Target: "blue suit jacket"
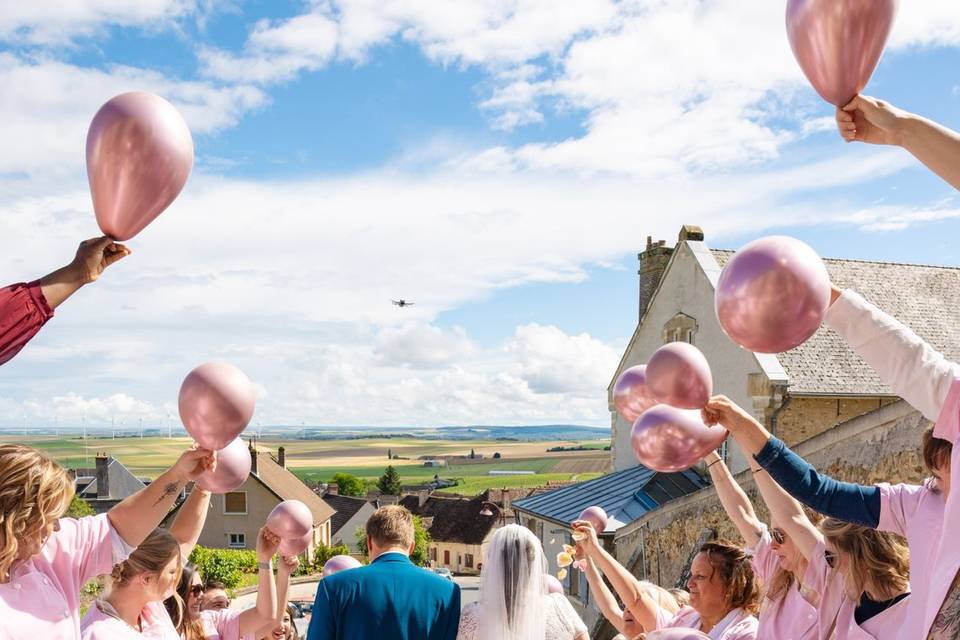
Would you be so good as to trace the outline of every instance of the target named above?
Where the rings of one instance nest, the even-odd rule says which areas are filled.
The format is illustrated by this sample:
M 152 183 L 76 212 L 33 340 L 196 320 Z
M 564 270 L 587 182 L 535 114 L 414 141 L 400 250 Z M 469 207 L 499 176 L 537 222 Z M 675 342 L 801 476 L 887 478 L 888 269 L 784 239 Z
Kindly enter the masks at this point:
M 388 553 L 380 556 L 367 566 L 339 572 L 320 581 L 307 636 L 307 640 L 456 640 L 460 614 L 460 590 L 458 585 L 414 564 L 402 553 Z

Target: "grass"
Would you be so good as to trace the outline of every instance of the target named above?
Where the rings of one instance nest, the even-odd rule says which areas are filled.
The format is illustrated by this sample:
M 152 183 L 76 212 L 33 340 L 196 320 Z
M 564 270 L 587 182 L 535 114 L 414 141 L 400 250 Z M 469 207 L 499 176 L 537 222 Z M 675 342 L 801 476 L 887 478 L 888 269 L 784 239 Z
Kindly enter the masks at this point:
M 465 495 L 476 495 L 489 489 L 510 488 L 531 488 L 559 482 L 568 482 L 574 480 L 579 482 L 595 478 L 604 475 L 598 472 L 575 474 L 560 473 L 556 474 L 541 474 L 529 476 L 518 476 L 474 477 L 468 478 L 466 482 L 453 488 L 443 489 L 443 491 L 459 493 Z

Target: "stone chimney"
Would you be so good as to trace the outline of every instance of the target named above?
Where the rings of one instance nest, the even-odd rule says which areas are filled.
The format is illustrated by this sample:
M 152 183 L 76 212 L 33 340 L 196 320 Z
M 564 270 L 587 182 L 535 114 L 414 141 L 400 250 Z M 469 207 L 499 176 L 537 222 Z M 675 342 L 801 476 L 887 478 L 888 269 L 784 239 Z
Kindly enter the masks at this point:
M 339 485 L 335 482 L 330 482 L 327 486 L 326 495 L 332 495 L 334 496 L 339 495 Z
M 417 493 L 418 502 L 418 506 L 421 507 L 425 504 L 430 494 L 429 490 L 418 490 Z
M 109 498 L 109 473 L 108 469 L 110 460 L 106 453 L 100 453 L 95 456 L 96 468 L 97 492 L 97 499 L 104 499 Z
M 251 473 L 257 474 L 257 453 L 256 446 L 252 440 L 251 440 L 249 444 L 249 449 L 251 457 Z
M 699 226 L 691 225 L 683 225 L 679 234 L 678 239 L 679 242 L 690 241 L 704 241 L 704 234 L 702 230 Z
M 639 266 L 639 310 L 638 321 L 642 318 L 661 279 L 674 249 L 665 246 L 665 241 L 661 240 L 653 242 L 652 236 L 648 236 L 646 250 L 638 254 Z
M 285 469 L 285 447 L 281 445 L 278 449 L 278 465 Z

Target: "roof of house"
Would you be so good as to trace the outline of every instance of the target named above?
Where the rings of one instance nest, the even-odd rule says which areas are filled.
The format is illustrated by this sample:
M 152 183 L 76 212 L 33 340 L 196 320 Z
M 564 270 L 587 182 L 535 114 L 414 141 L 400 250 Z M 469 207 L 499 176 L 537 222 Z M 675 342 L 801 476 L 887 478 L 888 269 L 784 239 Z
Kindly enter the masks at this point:
M 632 468 L 610 474 L 588 481 L 514 501 L 513 508 L 558 523 L 572 523 L 588 506 L 600 506 L 608 515 L 607 532 L 614 531 L 670 500 L 695 492 L 708 484 L 693 470 L 673 473 L 656 472 L 640 464 Z
M 461 498 L 429 496 L 422 506 L 417 496 L 404 496 L 399 503 L 421 518 L 432 539 L 438 542 L 450 542 L 481 545 L 499 520 L 497 514 L 486 516 L 479 514 L 487 498 L 485 493 L 473 498 Z
M 108 497 L 102 499 L 112 500 L 121 500 L 132 495 L 147 486 L 139 479 L 117 459 L 110 457 L 107 468 Z M 96 500 L 98 491 L 97 476 L 97 468 L 81 468 L 75 470 L 78 485 L 77 494 L 85 500 Z M 88 478 L 90 482 L 85 482 Z
M 369 502 L 363 498 L 350 496 L 325 494 L 321 499 L 335 511 L 331 519 L 331 534 L 335 534 Z
M 322 523 L 332 518 L 335 513 L 334 509 L 303 483 L 299 478 L 286 468 L 280 466 L 268 452 L 262 451 L 256 451 L 256 473 L 251 472 L 251 476 L 255 477 L 282 500 L 296 499 L 304 503 L 311 511 L 315 525 Z
M 906 325 L 952 361 L 960 361 L 960 268 L 836 259 L 823 259 L 832 281 L 841 288 L 851 288 Z M 791 394 L 856 395 L 893 396 L 893 391 L 881 381 L 873 369 L 850 349 L 840 335 L 826 327 L 821 327 L 808 341 L 794 349 L 776 356 L 788 377 Z M 721 268 L 735 252 L 726 250 L 710 250 Z

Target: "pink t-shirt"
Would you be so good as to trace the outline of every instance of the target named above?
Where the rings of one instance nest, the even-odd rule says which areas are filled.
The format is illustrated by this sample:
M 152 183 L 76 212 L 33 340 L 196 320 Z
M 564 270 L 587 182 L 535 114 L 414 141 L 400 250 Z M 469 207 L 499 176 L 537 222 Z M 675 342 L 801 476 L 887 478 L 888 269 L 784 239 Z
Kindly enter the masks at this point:
M 146 605 L 141 613 L 141 631 L 139 632 L 123 621 L 105 613 L 95 604 L 91 606 L 81 623 L 81 640 L 181 640 L 180 635 L 176 630 L 162 602 L 151 602 Z
M 807 590 L 801 589 L 795 580 L 785 594 L 775 600 L 764 597 L 759 615 L 757 638 L 775 638 L 779 640 L 815 640 L 818 636 L 818 609 L 803 595 Z M 755 546 L 748 550 L 752 555 L 751 562 L 755 573 L 763 584 L 769 584 L 779 568 L 779 560 L 772 548 L 772 539 L 768 529 L 764 526 L 760 538 Z
M 734 609 L 713 628 L 707 635 L 714 640 L 756 640 L 761 637 L 758 634 L 758 622 L 757 618 L 740 609 Z M 666 610 L 658 608 L 657 629 L 670 628 L 685 628 L 697 630 L 701 630 L 700 616 L 693 607 L 683 607 L 671 618 Z
M 224 609 L 215 611 L 211 610 L 201 612 L 201 617 L 204 627 L 205 640 L 240 640 L 240 612 L 235 610 Z
M 60 530 L 52 534 L 39 553 L 15 569 L 8 584 L 0 584 L 0 636 L 5 640 L 74 640 L 80 636 L 80 590 L 83 584 L 95 576 L 109 573 L 114 563 L 126 558 L 115 554 L 116 536 L 106 514 L 78 519 L 63 518 L 59 520 Z

